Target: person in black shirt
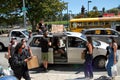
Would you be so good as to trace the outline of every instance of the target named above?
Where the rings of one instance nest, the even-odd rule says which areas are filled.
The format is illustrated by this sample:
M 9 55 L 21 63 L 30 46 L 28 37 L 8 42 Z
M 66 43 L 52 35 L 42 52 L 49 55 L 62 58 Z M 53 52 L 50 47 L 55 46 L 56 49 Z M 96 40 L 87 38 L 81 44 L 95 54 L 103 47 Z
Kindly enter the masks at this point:
M 51 44 L 49 40 L 48 39 L 47 34 L 49 33 L 45 32 L 43 34 L 43 38 L 41 40 L 41 49 L 42 55 L 43 65 L 46 72 L 49 70 L 47 70 L 48 66 L 48 57 L 49 47 Z
M 24 44 L 20 43 L 18 43 L 15 48 L 15 50 L 14 54 L 11 58 L 10 64 L 12 69 L 14 73 L 14 76 L 18 78 L 18 80 L 21 80 L 22 76 L 25 80 L 31 80 L 30 77 L 27 65 L 27 61 L 28 61 L 32 58 L 30 57 L 29 56 L 29 55 L 24 48 Z

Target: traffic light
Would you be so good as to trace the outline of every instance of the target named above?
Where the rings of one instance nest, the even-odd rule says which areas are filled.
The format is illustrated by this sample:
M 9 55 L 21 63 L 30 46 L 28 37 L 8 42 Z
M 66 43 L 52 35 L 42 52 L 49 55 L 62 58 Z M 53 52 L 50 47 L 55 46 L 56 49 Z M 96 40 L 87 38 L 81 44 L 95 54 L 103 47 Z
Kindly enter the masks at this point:
M 84 14 L 85 13 L 85 9 L 83 5 L 82 4 L 81 13 Z

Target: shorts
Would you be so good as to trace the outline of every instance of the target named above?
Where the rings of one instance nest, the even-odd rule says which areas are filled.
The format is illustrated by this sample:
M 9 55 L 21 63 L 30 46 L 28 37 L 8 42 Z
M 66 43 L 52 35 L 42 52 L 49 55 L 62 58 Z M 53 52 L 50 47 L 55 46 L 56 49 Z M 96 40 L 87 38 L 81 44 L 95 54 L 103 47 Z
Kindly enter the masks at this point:
M 48 61 L 48 52 L 42 52 L 42 60 L 44 61 Z

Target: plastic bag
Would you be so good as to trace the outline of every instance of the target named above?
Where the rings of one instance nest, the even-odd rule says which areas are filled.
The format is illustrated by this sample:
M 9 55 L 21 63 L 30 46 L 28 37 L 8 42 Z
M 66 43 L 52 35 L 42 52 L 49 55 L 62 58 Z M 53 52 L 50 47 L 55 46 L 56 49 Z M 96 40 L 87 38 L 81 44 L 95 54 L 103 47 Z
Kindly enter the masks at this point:
M 0 66 L 0 76 L 3 75 L 3 68 L 4 67 Z
M 106 60 L 105 65 L 106 70 L 107 68 L 108 60 Z
M 7 69 L 3 69 L 3 75 L 5 76 L 9 76 L 7 75 L 11 76 L 9 75 L 14 75 L 13 71 L 9 66 Z
M 118 75 L 117 68 L 116 64 L 111 67 L 112 77 L 114 77 Z

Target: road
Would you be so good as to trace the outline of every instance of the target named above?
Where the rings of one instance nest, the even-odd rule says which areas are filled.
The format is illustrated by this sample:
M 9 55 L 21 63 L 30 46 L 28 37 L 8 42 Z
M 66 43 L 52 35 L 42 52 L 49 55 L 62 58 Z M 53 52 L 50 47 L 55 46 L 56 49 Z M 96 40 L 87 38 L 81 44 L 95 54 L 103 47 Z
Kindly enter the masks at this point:
M 81 63 L 81 65 L 79 64 L 75 64 L 67 65 L 69 64 L 64 64 L 60 65 L 58 64 L 56 65 L 49 65 L 49 72 L 47 73 L 56 73 L 54 74 L 58 73 L 63 74 L 61 73 L 68 74 L 79 74 L 83 75 L 84 73 L 83 74 L 84 67 Z M 8 53 L 6 51 L 4 52 L 0 52 L 0 57 L 1 57 L 0 61 L 0 65 L 4 67 L 2 68 L 6 68 L 6 70 L 9 65 L 8 62 L 6 58 L 4 58 L 5 53 Z M 102 70 L 94 69 L 94 74 L 99 75 L 107 74 L 105 69 Z M 41 73 L 42 71 L 42 67 L 39 68 L 31 70 L 30 69 L 30 73 Z M 118 62 L 118 72 L 120 72 L 120 62 Z M 120 73 L 119 74 L 120 76 Z

